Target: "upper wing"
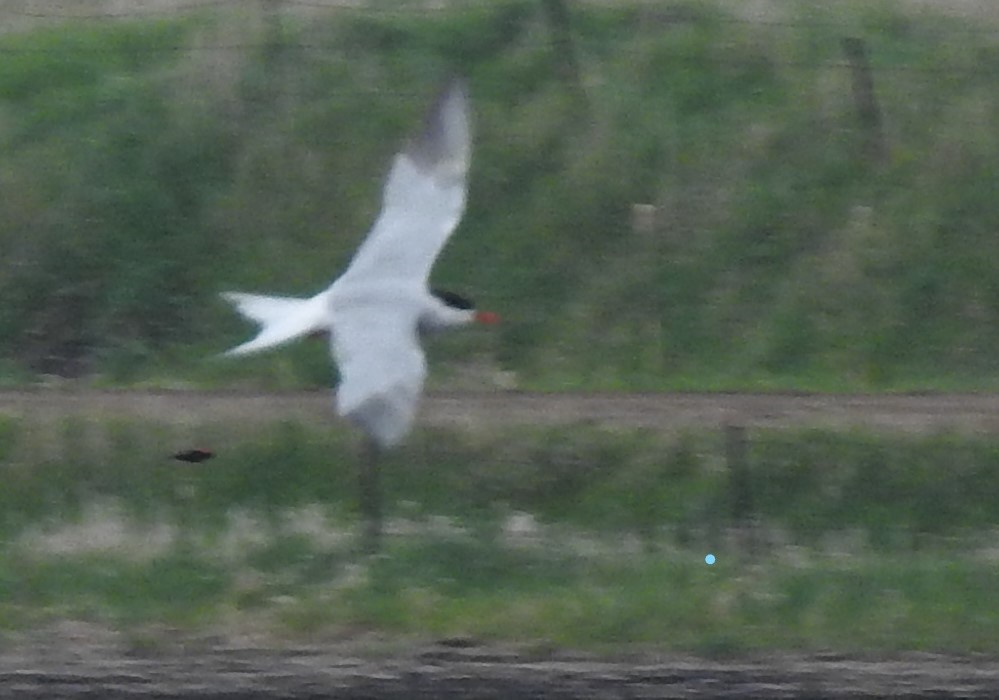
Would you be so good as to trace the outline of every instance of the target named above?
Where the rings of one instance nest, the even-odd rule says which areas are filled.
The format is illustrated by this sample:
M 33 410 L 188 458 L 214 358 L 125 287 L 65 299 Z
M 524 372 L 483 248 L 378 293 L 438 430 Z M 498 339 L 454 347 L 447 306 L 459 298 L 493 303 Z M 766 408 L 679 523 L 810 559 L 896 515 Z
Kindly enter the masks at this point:
M 463 81 L 455 80 L 440 96 L 427 116 L 423 131 L 396 156 L 383 191 L 382 209 L 373 227 L 341 279 L 367 279 L 396 278 L 425 281 L 435 259 L 459 221 L 464 210 L 471 145 L 470 121 L 466 88 Z
M 392 446 L 402 439 L 411 427 L 426 373 L 425 359 L 417 337 L 417 317 L 413 309 L 373 303 L 353 306 L 336 311 L 332 317 L 331 350 L 340 372 L 340 383 L 337 389 L 337 408 L 340 415 L 348 417 L 358 424 L 382 446 Z

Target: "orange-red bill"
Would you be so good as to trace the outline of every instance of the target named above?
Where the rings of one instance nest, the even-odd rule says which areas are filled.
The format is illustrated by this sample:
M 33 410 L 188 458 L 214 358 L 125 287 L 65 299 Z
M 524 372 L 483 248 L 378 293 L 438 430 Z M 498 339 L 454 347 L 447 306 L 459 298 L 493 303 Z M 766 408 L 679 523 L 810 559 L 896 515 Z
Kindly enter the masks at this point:
M 496 313 L 489 311 L 478 311 L 476 313 L 475 320 L 479 323 L 490 325 L 500 323 L 500 316 Z

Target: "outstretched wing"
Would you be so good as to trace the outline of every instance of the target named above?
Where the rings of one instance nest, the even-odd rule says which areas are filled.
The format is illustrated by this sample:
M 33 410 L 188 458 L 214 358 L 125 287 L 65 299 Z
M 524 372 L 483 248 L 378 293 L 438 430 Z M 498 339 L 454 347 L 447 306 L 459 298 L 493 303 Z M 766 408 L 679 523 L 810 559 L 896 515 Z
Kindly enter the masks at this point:
M 417 316 L 409 305 L 401 307 L 372 303 L 352 305 L 333 314 L 331 351 L 340 373 L 340 383 L 337 389 L 337 410 L 340 415 L 350 418 L 383 447 L 389 447 L 397 443 L 408 433 L 413 421 L 426 374 L 425 358 L 418 341 Z
M 356 253 L 342 280 L 367 281 L 386 278 L 425 281 L 437 256 L 461 218 L 465 204 L 467 174 L 470 162 L 471 136 L 467 91 L 463 81 L 456 80 L 442 93 L 428 114 L 422 132 L 397 154 L 383 190 L 382 210 L 368 236 Z

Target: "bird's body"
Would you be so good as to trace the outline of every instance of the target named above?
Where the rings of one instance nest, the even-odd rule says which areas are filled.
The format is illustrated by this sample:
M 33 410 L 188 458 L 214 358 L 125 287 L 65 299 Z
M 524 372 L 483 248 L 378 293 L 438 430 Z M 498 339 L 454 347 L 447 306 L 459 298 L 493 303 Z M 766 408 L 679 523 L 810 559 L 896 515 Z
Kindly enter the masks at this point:
M 369 436 L 373 452 L 396 445 L 410 430 L 427 371 L 420 340 L 421 332 L 478 322 L 495 323 L 496 315 L 477 311 L 459 295 L 429 289 L 428 280 L 432 265 L 459 221 L 464 210 L 471 145 L 471 133 L 465 85 L 455 80 L 442 94 L 429 113 L 422 132 L 397 154 L 384 187 L 381 213 L 344 273 L 331 286 L 309 299 L 230 293 L 222 294 L 244 316 L 262 326 L 256 337 L 229 351 L 228 355 L 242 355 L 274 347 L 308 334 L 326 332 L 341 379 L 336 398 L 337 412 L 359 426 Z

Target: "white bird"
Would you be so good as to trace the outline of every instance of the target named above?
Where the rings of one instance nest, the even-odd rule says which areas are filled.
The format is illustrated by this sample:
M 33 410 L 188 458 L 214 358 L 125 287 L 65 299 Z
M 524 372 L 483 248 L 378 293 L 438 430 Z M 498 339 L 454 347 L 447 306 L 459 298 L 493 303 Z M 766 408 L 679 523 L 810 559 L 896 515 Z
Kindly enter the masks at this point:
M 329 332 L 331 353 L 341 375 L 336 395 L 336 411 L 359 426 L 367 435 L 369 457 L 361 471 L 361 507 L 366 519 L 367 549 L 377 549 L 381 528 L 377 459 L 381 451 L 397 444 L 410 430 L 427 371 L 419 332 L 471 324 L 498 322 L 497 314 L 475 310 L 470 302 L 457 294 L 430 289 L 427 282 L 433 264 L 464 212 L 472 135 L 465 82 L 456 79 L 444 90 L 427 115 L 423 130 L 396 155 L 384 187 L 381 213 L 345 271 L 330 287 L 307 299 L 228 292 L 222 295 L 240 314 L 262 326 L 254 338 L 228 351 L 226 355 L 243 355 L 278 346 L 307 334 Z

